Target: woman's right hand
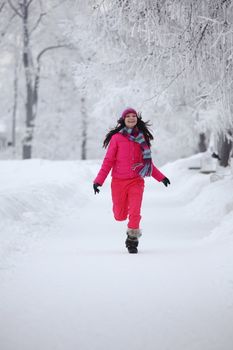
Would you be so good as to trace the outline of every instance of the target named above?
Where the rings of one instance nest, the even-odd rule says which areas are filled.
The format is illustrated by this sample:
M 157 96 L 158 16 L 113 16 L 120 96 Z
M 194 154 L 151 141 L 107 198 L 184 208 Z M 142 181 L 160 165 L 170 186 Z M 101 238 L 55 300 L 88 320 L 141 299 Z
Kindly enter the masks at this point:
M 101 186 L 100 184 L 96 183 L 93 184 L 94 194 L 95 194 L 100 192 L 101 191 L 97 188 Z

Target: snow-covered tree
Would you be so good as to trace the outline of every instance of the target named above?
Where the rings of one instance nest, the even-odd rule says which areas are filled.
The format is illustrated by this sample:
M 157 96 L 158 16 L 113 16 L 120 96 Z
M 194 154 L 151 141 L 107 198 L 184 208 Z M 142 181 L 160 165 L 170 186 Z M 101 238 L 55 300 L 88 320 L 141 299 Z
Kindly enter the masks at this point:
M 34 36 L 40 31 L 40 27 L 43 26 L 43 18 L 46 17 L 48 12 L 52 11 L 54 6 L 58 4 L 58 2 L 53 1 L 50 6 L 42 1 L 38 2 L 34 0 L 22 0 L 19 1 L 7 0 L 12 12 L 15 16 L 14 19 L 16 27 L 21 31 L 21 46 L 18 48 L 21 49 L 23 68 L 24 66 L 26 93 L 25 91 L 26 130 L 23 142 L 23 159 L 31 158 L 32 152 L 32 146 L 35 122 L 38 106 L 39 86 L 40 82 L 41 62 L 43 58 L 49 51 L 60 48 L 65 46 L 65 43 L 61 43 L 56 40 L 48 44 L 42 40 L 43 47 L 38 48 L 39 44 L 36 51 L 33 46 Z M 13 34 L 18 35 L 18 31 Z
M 153 91 L 152 99 L 158 109 L 158 100 L 165 97 L 175 113 L 177 106 L 187 105 L 188 116 L 190 125 L 198 126 L 197 130 L 200 134 L 200 140 L 207 132 L 223 133 L 229 139 L 232 122 L 232 109 L 231 105 L 232 97 L 231 81 L 230 80 L 232 65 L 232 8 L 231 1 L 222 1 L 218 0 L 210 1 L 199 0 L 180 1 L 160 0 L 155 1 L 145 0 L 139 3 L 135 0 L 119 1 L 115 2 L 107 1 L 96 1 L 95 5 L 96 17 L 105 36 L 109 43 L 120 48 L 123 53 L 125 70 L 131 66 L 136 74 L 150 72 L 150 86 Z M 217 108 L 219 114 L 213 113 L 211 119 L 209 111 Z M 198 115 L 209 117 L 203 122 Z

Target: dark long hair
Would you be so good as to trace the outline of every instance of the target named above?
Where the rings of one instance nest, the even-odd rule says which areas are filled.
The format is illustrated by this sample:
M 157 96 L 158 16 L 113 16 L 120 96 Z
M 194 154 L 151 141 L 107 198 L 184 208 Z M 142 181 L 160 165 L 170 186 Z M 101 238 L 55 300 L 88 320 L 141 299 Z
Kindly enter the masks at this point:
M 150 125 L 151 127 L 150 121 L 148 121 L 144 122 L 142 119 L 140 114 L 138 114 L 137 119 L 137 123 L 136 125 L 140 131 L 142 131 L 143 134 L 146 142 L 149 147 L 151 146 L 151 142 L 149 142 L 155 138 L 153 136 L 149 129 Z M 103 142 L 103 147 L 106 149 L 113 135 L 117 133 L 123 128 L 125 127 L 125 123 L 123 118 L 120 118 L 118 121 L 117 125 L 107 133 Z

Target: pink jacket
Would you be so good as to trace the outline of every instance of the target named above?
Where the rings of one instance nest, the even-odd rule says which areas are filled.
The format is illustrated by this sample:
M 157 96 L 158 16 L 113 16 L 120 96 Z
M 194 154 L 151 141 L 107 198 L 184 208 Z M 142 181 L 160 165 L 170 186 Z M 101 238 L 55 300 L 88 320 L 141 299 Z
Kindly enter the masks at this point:
M 122 179 L 129 179 L 134 178 L 139 176 L 132 168 L 133 164 L 142 162 L 142 152 L 139 144 L 130 140 L 121 134 L 119 133 L 113 135 L 109 144 L 108 148 L 100 170 L 97 176 L 94 181 L 94 183 L 103 184 L 111 169 L 113 170 L 111 174 L 113 178 Z M 158 181 L 162 181 L 165 177 L 153 164 L 152 177 Z

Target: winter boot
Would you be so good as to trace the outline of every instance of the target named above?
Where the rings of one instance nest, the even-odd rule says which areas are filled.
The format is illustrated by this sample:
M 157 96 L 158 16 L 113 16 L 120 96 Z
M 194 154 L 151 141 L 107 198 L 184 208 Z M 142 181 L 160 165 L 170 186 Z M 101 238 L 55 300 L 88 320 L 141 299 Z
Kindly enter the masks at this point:
M 125 242 L 126 246 L 126 249 L 127 247 L 129 253 L 138 253 L 138 248 L 137 250 L 138 244 L 138 239 L 136 237 L 132 237 L 128 236 Z
M 139 229 L 128 229 L 127 232 L 127 238 L 125 242 L 126 248 L 127 248 L 129 253 L 138 253 L 138 248 L 137 250 L 138 244 L 138 239 L 141 235 L 141 230 Z

